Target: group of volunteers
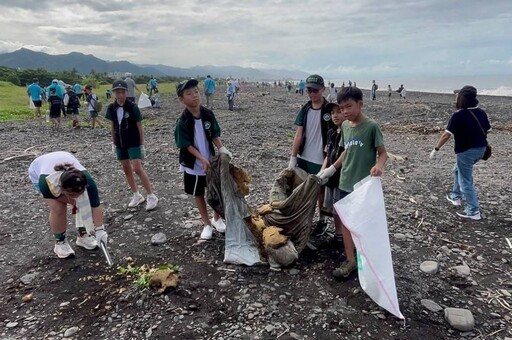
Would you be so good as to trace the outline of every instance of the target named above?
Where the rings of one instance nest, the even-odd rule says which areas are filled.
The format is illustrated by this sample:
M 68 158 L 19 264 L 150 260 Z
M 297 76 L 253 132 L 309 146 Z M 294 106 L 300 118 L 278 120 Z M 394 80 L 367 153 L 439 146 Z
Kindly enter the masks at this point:
M 363 113 L 363 92 L 355 86 L 343 87 L 337 94 L 335 103 L 330 103 L 324 96 L 324 78 L 315 74 L 309 76 L 303 84 L 309 98 L 296 115 L 295 123 L 297 127 L 292 146 L 288 169 L 300 168 L 310 174 L 316 176 L 323 185 L 318 197 L 319 219 L 313 231 L 317 236 L 326 232 L 328 216 L 333 216 L 335 232 L 334 241 L 340 253 L 340 262 L 332 274 L 337 278 L 346 278 L 357 269 L 354 243 L 350 232 L 343 224 L 332 207 L 338 201 L 353 192 L 355 184 L 368 176 L 381 176 L 388 157 L 382 132 L 378 124 Z M 84 225 L 79 225 L 79 234 L 75 245 L 88 249 L 94 249 L 99 242 L 106 242 L 107 236 L 103 222 L 102 211 L 95 182 L 87 171 L 74 156 L 66 152 L 54 152 L 35 158 L 29 169 L 29 176 L 36 190 L 43 195 L 50 211 L 49 222 L 56 241 L 54 250 L 58 257 L 63 258 L 75 254 L 66 239 L 66 205 L 71 203 Z M 174 134 L 179 153 L 180 170 L 183 174 L 183 186 L 186 193 L 194 197 L 203 226 L 200 238 L 207 240 L 212 238 L 214 229 L 222 233 L 226 231 L 226 224 L 216 212 L 210 220 L 205 195 L 207 184 L 206 175 L 216 151 L 232 158 L 232 154 L 222 143 L 220 126 L 212 110 L 212 103 L 207 95 L 207 107 L 203 106 L 197 80 L 189 79 L 176 84 L 176 94 L 184 109 L 176 123 Z M 480 220 L 479 204 L 472 178 L 473 165 L 481 159 L 487 147 L 487 134 L 491 129 L 486 113 L 477 107 L 476 90 L 473 86 L 464 86 L 459 92 L 456 105 L 457 110 L 450 119 L 447 127 L 429 158 L 436 159 L 440 148 L 453 136 L 455 140 L 456 163 L 454 169 L 454 184 L 451 193 L 445 198 L 454 205 L 461 206 L 465 200 L 465 212 L 457 214 L 463 218 Z M 107 107 L 106 118 L 111 122 L 113 151 L 119 160 L 133 195 L 127 207 L 135 207 L 147 200 L 146 210 L 156 209 L 158 201 L 142 163 L 145 155 L 142 116 L 129 91 L 130 86 L 127 80 L 115 80 L 112 86 L 115 101 Z M 134 173 L 139 178 L 147 194 L 146 198 L 139 192 Z M 205 94 L 213 94 L 208 76 L 205 82 Z
M 80 84 L 71 85 L 67 85 L 57 79 L 53 79 L 52 82 L 46 89 L 41 86 L 38 79 L 34 78 L 31 85 L 27 86 L 27 92 L 31 101 L 34 105 L 35 117 L 38 118 L 42 116 L 41 109 L 44 100 L 48 102 L 48 118 L 51 122 L 53 128 L 61 128 L 61 116 L 67 117 L 68 115 L 72 120 L 72 125 L 74 129 L 80 128 L 79 109 L 81 106 L 80 100 L 86 99 L 87 109 L 91 118 L 91 127 L 94 129 L 97 124 L 99 128 L 104 127 L 99 118 L 100 105 L 98 96 L 94 93 L 92 85 L 86 85 L 83 89 Z

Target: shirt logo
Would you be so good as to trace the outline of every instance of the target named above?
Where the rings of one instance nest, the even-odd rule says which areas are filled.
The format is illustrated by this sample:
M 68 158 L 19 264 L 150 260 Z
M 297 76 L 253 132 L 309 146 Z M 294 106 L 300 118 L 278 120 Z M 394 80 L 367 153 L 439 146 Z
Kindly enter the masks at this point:
M 124 113 L 124 118 L 126 119 L 130 117 L 129 113 L 127 112 Z
M 361 140 L 353 139 L 344 144 L 345 148 L 346 149 L 347 149 L 351 146 L 356 146 L 363 147 L 364 145 L 364 144 Z
M 323 116 L 323 120 L 325 121 L 329 121 L 331 119 L 331 115 L 329 113 L 325 113 Z
M 206 129 L 210 129 L 211 125 L 211 124 L 208 120 L 206 123 L 205 121 L 204 128 Z

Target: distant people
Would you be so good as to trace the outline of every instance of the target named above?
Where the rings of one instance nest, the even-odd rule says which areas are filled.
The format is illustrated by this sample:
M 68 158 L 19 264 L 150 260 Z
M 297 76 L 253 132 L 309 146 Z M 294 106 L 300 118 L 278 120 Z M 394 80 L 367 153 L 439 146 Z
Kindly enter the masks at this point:
M 161 108 L 161 97 L 158 89 L 156 89 L 153 95 L 150 99 L 151 99 L 152 107 L 155 108 Z
M 41 117 L 42 95 L 43 97 L 44 92 L 43 88 L 39 85 L 39 81 L 38 78 L 33 78 L 33 80 L 32 84 L 28 86 L 27 91 L 28 94 L 34 105 L 35 109 L 34 113 L 34 117 L 37 118 Z
M 324 159 L 324 152 L 328 137 L 327 134 L 329 129 L 334 127 L 331 118 L 331 112 L 327 110 L 328 101 L 322 96 L 325 89 L 323 78 L 320 75 L 314 74 L 308 77 L 305 84 L 310 100 L 301 108 L 296 117 L 295 122 L 297 126 L 295 136 L 293 141 L 288 169 L 293 170 L 296 166 L 310 174 L 316 175 L 321 169 Z M 318 195 L 318 206 L 320 213 L 319 220 L 315 228 L 314 233 L 320 230 L 324 230 L 326 222 L 325 220 L 326 216 L 322 214 L 323 203 L 324 199 L 324 187 Z
M 84 98 L 82 90 L 82 86 L 78 83 L 76 83 L 73 87 L 73 92 L 77 95 L 80 100 L 83 100 Z
M 345 82 L 343 82 L 341 86 L 341 90 L 343 90 L 345 87 Z
M 153 96 L 152 95 L 157 88 L 158 84 L 157 85 L 157 81 L 151 74 L 151 78 L 148 84 L 149 86 L 149 96 Z
M 304 94 L 305 84 L 307 84 L 303 81 L 305 80 L 300 80 L 299 85 L 299 92 L 302 96 Z
M 66 88 L 66 92 L 64 96 L 63 103 L 66 108 L 66 114 L 71 117 L 73 122 L 72 125 L 74 129 L 80 128 L 80 124 L 79 113 L 80 102 L 78 97 L 73 90 L 72 86 L 67 84 Z
M 215 92 L 216 84 L 214 80 L 212 79 L 210 75 L 207 75 L 207 76 L 204 82 L 204 92 L 206 99 L 206 107 L 211 110 L 213 110 L 213 96 Z
M 228 101 L 228 110 L 233 111 L 234 109 L 234 99 L 236 92 L 236 88 L 234 84 L 234 82 L 228 81 L 226 92 L 226 94 Z
M 406 96 L 407 92 L 403 85 L 403 83 L 400 88 L 401 88 L 400 93 L 400 99 L 406 100 Z
M 52 123 L 52 128 L 56 128 L 56 129 L 60 128 L 61 120 L 61 112 L 63 104 L 63 100 L 56 95 L 56 91 L 54 87 L 50 91 L 50 95 L 48 99 L 49 111 L 49 116 L 50 120 Z
M 105 93 L 107 100 L 110 100 L 112 97 L 112 91 L 111 89 L 107 89 L 105 92 Z
M 352 86 L 357 87 L 357 85 L 355 81 L 354 80 L 354 85 Z
M 85 88 L 86 100 L 88 104 L 88 111 L 91 118 L 91 128 L 94 129 L 97 123 L 99 127 L 99 128 L 103 128 L 103 124 L 99 118 L 100 109 L 98 104 L 99 100 L 98 95 L 93 92 L 93 88 L 92 85 L 87 85 Z
M 147 196 L 146 210 L 148 211 L 156 208 L 158 201 L 157 196 L 153 193 L 153 189 L 150 180 L 143 167 L 142 161 L 145 157 L 144 138 L 144 131 L 141 122 L 143 118 L 138 107 L 133 101 L 127 100 L 128 85 L 125 80 L 119 79 L 113 82 L 112 89 L 116 100 L 108 106 L 105 118 L 112 122 L 112 146 L 117 158 L 120 162 L 126 178 L 133 195 L 128 205 L 129 208 L 136 207 L 146 200 L 139 192 L 134 175 L 135 174 L 139 177 L 146 192 Z
M 292 89 L 292 85 L 291 82 L 286 82 L 286 86 L 289 93 L 290 93 Z
M 335 102 L 336 102 L 337 94 L 337 90 L 334 83 L 330 83 L 329 92 L 327 100 L 332 103 Z
M 352 83 L 351 80 L 349 80 L 348 85 L 350 87 L 352 87 Z
M 238 94 L 241 90 L 240 83 L 238 78 L 237 78 L 232 81 L 232 82 L 235 88 L 236 94 Z
M 375 81 L 374 79 L 372 82 L 371 92 L 372 100 L 376 100 L 376 92 L 378 88 L 378 86 Z
M 479 108 L 478 109 L 477 90 L 474 86 L 464 86 L 458 94 L 457 98 L 456 107 L 457 111 L 452 114 L 445 131 L 430 154 L 430 159 L 436 159 L 438 152 L 443 145 L 453 136 L 455 141 L 454 146 L 454 151 L 456 155 L 456 163 L 453 171 L 454 179 L 453 187 L 451 193 L 445 197 L 452 205 L 459 207 L 465 202 L 465 208 L 463 213 L 457 212 L 457 215 L 463 218 L 474 220 L 481 220 L 480 206 L 473 180 L 473 168 L 476 163 L 482 159 L 486 150 L 488 144 L 487 139 L 487 135 L 491 130 L 491 126 L 485 111 Z
M 193 196 L 203 224 L 203 229 L 200 235 L 201 239 L 208 240 L 212 238 L 213 228 L 222 233 L 226 231 L 226 226 L 220 215 L 216 211 L 210 221 L 205 196 L 206 174 L 210 167 L 210 163 L 215 153 L 215 146 L 220 154 L 224 154 L 232 159 L 232 154 L 223 144 L 221 137 L 221 130 L 213 112 L 201 105 L 201 98 L 198 86 L 198 80 L 190 79 L 179 83 L 175 89 L 179 100 L 185 107 L 176 124 L 174 135 L 175 135 L 176 146 L 180 149 L 179 154 L 180 171 L 184 172 L 184 189 L 187 194 Z
M 132 76 L 131 72 L 126 72 L 125 75 L 125 81 L 128 87 L 127 90 L 127 94 L 126 99 L 130 100 L 131 102 L 136 103 L 135 96 L 135 91 L 136 89 L 139 93 L 143 93 L 142 92 L 136 85 L 135 81 L 131 78 Z
M 65 90 L 63 86 L 59 84 L 59 80 L 57 79 L 53 79 L 51 85 L 50 84 L 47 88 L 48 98 L 53 88 L 55 90 L 55 94 L 62 100 L 64 99 L 64 96 Z M 61 107 L 63 116 L 66 116 L 65 106 L 63 104 Z
M 103 210 L 101 205 L 97 187 L 95 182 L 89 173 L 72 154 L 62 151 L 58 151 L 42 155 L 36 158 L 30 165 L 28 172 L 29 177 L 36 192 L 42 195 L 49 211 L 49 224 L 55 240 L 54 253 L 60 258 L 67 258 L 76 254 L 69 244 L 66 237 L 68 204 L 73 207 L 81 218 L 83 225 L 78 227 L 78 235 L 76 241 L 76 245 L 85 249 L 90 250 L 97 248 L 100 242 L 107 244 L 108 236 L 103 223 Z
M 392 90 L 391 86 L 392 85 L 388 84 L 388 100 L 391 100 Z

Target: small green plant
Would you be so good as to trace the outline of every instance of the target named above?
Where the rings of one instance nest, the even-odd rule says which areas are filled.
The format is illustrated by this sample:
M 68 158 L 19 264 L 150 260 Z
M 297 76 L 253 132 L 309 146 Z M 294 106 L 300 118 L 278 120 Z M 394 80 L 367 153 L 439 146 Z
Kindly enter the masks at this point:
M 157 267 L 151 267 L 151 268 L 146 265 L 138 266 L 134 266 L 131 262 L 126 267 L 118 266 L 118 274 L 123 275 L 129 276 L 130 277 L 134 275 L 135 279 L 134 283 L 137 288 L 142 290 L 148 288 L 152 276 L 156 271 L 169 269 L 179 273 L 180 269 L 178 266 L 170 264 L 164 264 Z

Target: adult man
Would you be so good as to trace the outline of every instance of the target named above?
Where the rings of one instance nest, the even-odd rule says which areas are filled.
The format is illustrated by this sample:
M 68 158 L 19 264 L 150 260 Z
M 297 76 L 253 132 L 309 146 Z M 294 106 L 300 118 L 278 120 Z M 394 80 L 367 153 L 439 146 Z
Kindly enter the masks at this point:
M 41 117 L 41 111 L 42 101 L 41 96 L 42 96 L 44 92 L 42 88 L 39 84 L 39 82 L 38 78 L 33 78 L 33 83 L 27 87 L 27 92 L 30 98 L 34 104 L 35 110 L 35 118 L 37 118 Z
M 157 81 L 151 74 L 151 78 L 148 85 L 149 85 L 149 96 L 151 97 L 153 93 L 157 90 Z
M 236 92 L 236 88 L 234 82 L 230 81 L 228 81 L 227 85 L 226 94 L 228 101 L 228 110 L 233 111 L 234 109 L 234 99 Z
M 125 75 L 125 81 L 127 85 L 127 94 L 126 99 L 130 100 L 133 103 L 135 103 L 135 88 L 139 93 L 143 93 L 142 92 L 136 85 L 135 81 L 131 78 L 132 76 L 131 72 L 126 72 Z
M 204 88 L 206 99 L 206 107 L 210 109 L 211 110 L 213 110 L 213 97 L 215 90 L 216 84 L 214 80 L 212 79 L 210 75 L 206 75 L 208 76 L 204 82 Z

